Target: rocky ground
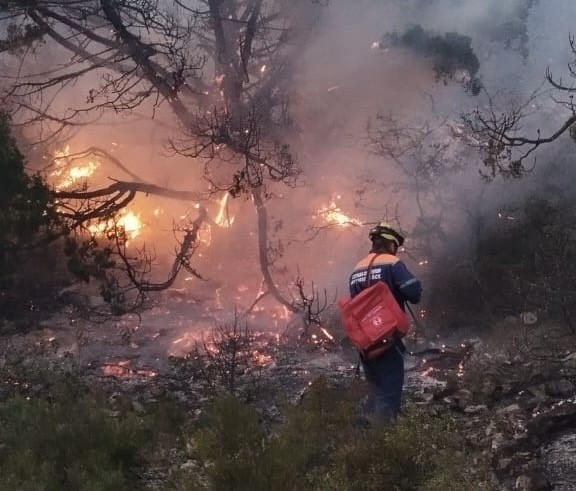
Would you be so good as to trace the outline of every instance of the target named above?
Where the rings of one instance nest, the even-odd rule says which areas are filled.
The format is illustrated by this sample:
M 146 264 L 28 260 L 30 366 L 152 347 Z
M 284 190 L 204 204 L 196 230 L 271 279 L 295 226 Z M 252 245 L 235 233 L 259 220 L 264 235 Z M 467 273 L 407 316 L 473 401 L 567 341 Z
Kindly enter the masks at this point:
M 239 394 L 258 393 L 259 409 L 266 418 L 272 420 L 279 415 L 273 394 L 297 403 L 315 378 L 323 375 L 335 385 L 353 382 L 358 377 L 354 353 L 337 344 L 310 338 L 306 343 L 283 342 L 277 334 L 261 332 L 253 338 L 252 355 L 233 382 L 223 376 L 223 367 L 200 365 L 197 357 L 184 355 L 198 338 L 187 333 L 188 322 L 184 314 L 172 313 L 170 325 L 163 323 L 167 312 L 151 311 L 144 320 L 138 319 L 139 330 L 133 327 L 137 320 L 129 317 L 114 323 L 76 325 L 63 318 L 46 321 L 41 328 L 25 335 L 4 336 L 0 341 L 0 364 L 5 376 L 0 392 L 9 384 L 18 383 L 18 372 L 35 368 L 67 370 L 104 389 L 109 396 L 111 404 L 130 404 L 137 411 L 144 411 L 159 398 L 168 396 L 184 404 L 192 415 L 200 416 L 206 399 L 207 385 L 217 377 Z M 513 341 L 468 340 L 444 339 L 445 346 L 439 341 L 412 348 L 421 354 L 407 357 L 406 405 L 426 405 L 430 410 L 450 412 L 465 424 L 468 441 L 479 462 L 488 462 L 493 471 L 495 490 L 576 490 L 576 349 L 571 350 L 566 340 L 555 343 L 541 343 L 538 349 L 528 344 L 518 347 Z M 167 469 L 159 469 L 148 476 L 150 483 L 160 482 Z M 173 456 L 174 465 L 188 466 L 184 456 Z M 42 391 L 41 386 L 30 390 Z

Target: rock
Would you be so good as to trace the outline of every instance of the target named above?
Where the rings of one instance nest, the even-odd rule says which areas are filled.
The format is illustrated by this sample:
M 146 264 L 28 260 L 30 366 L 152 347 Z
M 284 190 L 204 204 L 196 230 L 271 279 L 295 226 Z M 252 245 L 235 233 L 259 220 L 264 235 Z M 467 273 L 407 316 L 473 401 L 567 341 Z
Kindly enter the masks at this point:
M 485 435 L 488 437 L 494 435 L 496 431 L 496 425 L 494 421 L 490 421 L 490 422 L 486 428 L 485 431 Z
M 538 322 L 538 318 L 535 312 L 525 312 L 521 314 L 520 313 L 520 318 L 523 324 L 526 325 L 533 325 L 537 323 Z
M 497 433 L 492 437 L 491 446 L 492 450 L 497 453 L 501 455 L 506 455 L 504 454 L 510 455 L 514 453 L 515 442 L 506 438 L 503 433 Z
M 561 489 L 572 489 L 576 480 L 576 467 L 574 464 L 576 461 L 576 434 L 570 429 L 568 432 L 557 437 L 545 447 L 542 450 L 542 461 L 545 467 L 547 476 L 554 485 Z
M 536 399 L 540 401 L 544 401 L 548 399 L 548 394 L 547 396 L 544 384 L 540 384 L 530 387 L 528 390 Z
M 520 491 L 536 491 L 536 489 L 533 484 L 531 477 L 526 475 L 522 475 L 517 478 L 515 482 L 514 489 Z
M 470 403 L 472 399 L 472 395 L 471 391 L 464 389 L 460 389 L 453 394 L 449 397 L 444 398 L 444 401 L 451 405 L 453 407 L 465 411 L 466 408 Z
M 488 409 L 486 405 L 475 405 L 473 406 L 468 406 L 463 409 L 464 413 L 469 414 L 477 414 L 485 412 Z
M 553 380 L 549 382 L 545 385 L 545 390 L 546 394 L 552 397 L 559 397 L 566 398 L 570 397 L 575 393 L 575 389 L 574 385 L 570 380 L 566 379 L 561 379 L 559 380 Z
M 514 459 L 510 458 L 503 458 L 498 460 L 497 466 L 498 470 L 502 472 L 508 472 Z
M 155 384 L 151 386 L 149 390 L 152 397 L 160 397 L 164 395 L 166 391 L 164 387 L 158 384 Z
M 530 421 L 528 427 L 529 433 L 535 436 L 544 436 L 552 432 L 559 431 L 566 429 L 573 428 L 576 423 L 576 403 L 567 403 L 565 404 L 556 406 L 550 410 L 539 414 Z
M 563 363 L 565 367 L 572 370 L 576 370 L 576 353 L 571 353 L 563 359 Z
M 108 398 L 108 400 L 109 404 L 114 405 L 118 404 L 122 397 L 122 396 L 123 395 L 118 392 L 113 392 Z
M 103 413 L 109 417 L 114 418 L 116 418 L 120 417 L 121 412 L 119 411 L 115 411 L 107 409 L 103 409 Z
M 99 295 L 91 295 L 88 300 L 90 307 L 95 308 L 104 307 L 107 305 L 104 299 Z
M 482 399 L 486 399 L 492 401 L 497 401 L 500 397 L 502 388 L 491 378 L 486 378 L 482 383 L 480 390 L 480 395 Z
M 552 487 L 543 473 L 539 471 L 536 471 L 529 474 L 524 474 L 519 476 L 516 480 L 514 489 L 520 491 L 546 491 L 552 489 Z
M 194 470 L 196 470 L 198 468 L 198 464 L 196 461 L 192 460 L 187 460 L 187 461 L 181 464 L 180 465 L 180 469 L 187 471 Z
M 511 405 L 501 408 L 497 409 L 497 413 L 501 415 L 508 415 L 514 413 L 520 412 L 522 411 L 521 407 L 517 404 L 511 404 Z
M 139 414 L 144 414 L 146 411 L 144 407 L 140 402 L 136 401 L 132 401 L 132 406 L 135 412 Z

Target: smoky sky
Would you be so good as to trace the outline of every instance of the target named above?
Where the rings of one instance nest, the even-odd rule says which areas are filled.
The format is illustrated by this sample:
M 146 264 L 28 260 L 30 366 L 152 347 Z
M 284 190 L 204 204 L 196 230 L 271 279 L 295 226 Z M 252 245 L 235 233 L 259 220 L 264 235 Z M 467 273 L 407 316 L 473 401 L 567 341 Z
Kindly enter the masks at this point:
M 319 27 L 315 40 L 303 58 L 298 79 L 301 103 L 297 110 L 303 132 L 297 146 L 303 160 L 307 186 L 301 191 L 309 198 L 293 202 L 294 215 L 305 215 L 307 206 L 331 195 L 342 195 L 342 207 L 366 223 L 385 218 L 385 205 L 391 200 L 397 202 L 401 221 L 407 232 L 411 230 L 415 213 L 414 197 L 405 191 L 397 194 L 374 189 L 362 207 L 358 207 L 359 176 L 390 184 L 398 175 L 392 164 L 370 154 L 366 144 L 366 122 L 379 112 L 389 112 L 410 122 L 440 119 L 459 125 L 461 113 L 485 103 L 483 96 L 471 97 L 456 83 L 441 83 L 434 77 L 430 61 L 408 50 L 375 50 L 370 47 L 387 32 L 400 32 L 416 24 L 440 34 L 454 32 L 471 37 L 473 50 L 480 61 L 479 76 L 488 92 L 501 96 L 503 103 L 521 101 L 543 84 L 547 67 L 559 74 L 566 72 L 567 65 L 572 59 L 568 42 L 576 12 L 576 4 L 570 1 L 532 2 L 521 0 L 497 1 L 452 0 L 436 1 L 387 2 L 364 0 L 352 2 L 342 0 L 331 2 Z M 461 233 L 467 233 L 465 209 L 470 206 L 485 207 L 491 214 L 503 196 L 528 192 L 538 175 L 534 173 L 517 182 L 499 180 L 488 185 L 479 176 L 481 161 L 477 154 L 469 152 L 466 157 L 466 168 L 439 186 L 454 206 L 454 214 L 445 218 L 454 230 L 462 226 Z M 330 284 L 344 285 L 347 270 L 367 247 L 364 229 L 351 229 L 319 236 L 316 249 L 329 251 L 330 261 L 319 274 Z M 535 101 L 533 118 L 525 127 L 529 130 L 555 128 L 563 118 L 548 93 Z M 538 161 L 545 164 L 546 156 L 540 156 Z
M 295 61 L 292 112 L 297 130 L 286 136 L 304 171 L 295 189 L 272 185 L 273 198 L 269 203 L 271 217 L 278 226 L 271 240 L 283 242 L 284 254 L 277 263 L 278 272 L 285 265 L 293 277 L 297 266 L 304 276 L 330 288 L 345 288 L 346 277 L 357 258 L 367 250 L 367 227 L 330 228 L 317 233 L 314 212 L 335 198 L 341 210 L 359 221 L 369 223 L 387 218 L 387 205 L 394 203 L 404 231 L 410 234 L 417 213 L 413 195 L 405 189 L 397 194 L 378 185 L 404 179 L 392 163 L 369 152 L 367 125 L 378 113 L 386 112 L 414 124 L 436 119 L 459 125 L 460 113 L 483 103 L 483 96 L 473 97 L 456 81 L 437 81 L 430 60 L 406 49 L 373 49 L 386 33 L 403 31 L 415 24 L 440 35 L 453 31 L 471 38 L 473 50 L 480 63 L 478 75 L 487 91 L 503 94 L 504 100 L 522 99 L 543 83 L 547 66 L 561 75 L 571 59 L 568 39 L 571 29 L 576 29 L 576 1 L 560 0 L 332 0 L 321 10 L 309 43 Z M 99 123 L 77 133 L 70 143 L 78 148 L 97 144 L 114 152 L 129 168 L 150 182 L 179 189 L 196 189 L 206 185 L 201 174 L 202 166 L 187 159 L 170 155 L 166 143 L 178 128 L 169 112 L 160 109 L 152 122 L 145 106 L 136 118 L 107 114 Z M 259 284 L 255 236 L 254 216 L 250 201 L 241 197 L 230 204 L 230 213 L 243 215 L 229 230 L 218 231 L 214 238 L 222 245 L 198 259 L 213 277 L 240 282 L 250 275 L 252 284 Z M 502 196 L 502 187 L 519 193 L 530 185 L 530 175 L 521 183 L 484 183 L 478 175 L 479 157 L 469 152 L 465 168 L 437 187 L 454 202 L 454 217 L 447 217 L 456 229 L 464 223 L 456 205 L 459 197 Z M 163 220 L 150 235 L 160 253 L 172 253 L 174 246 L 171 240 L 171 220 L 192 211 L 193 205 L 142 198 L 142 207 L 163 209 Z M 538 102 L 529 128 L 552 128 L 562 119 L 550 97 L 545 95 Z M 76 85 L 67 100 L 84 100 L 88 86 Z M 226 271 L 226 261 L 241 256 L 241 273 Z M 124 177 L 112 170 L 99 178 L 102 185 L 109 176 Z M 366 180 L 373 183 L 368 193 L 360 194 Z

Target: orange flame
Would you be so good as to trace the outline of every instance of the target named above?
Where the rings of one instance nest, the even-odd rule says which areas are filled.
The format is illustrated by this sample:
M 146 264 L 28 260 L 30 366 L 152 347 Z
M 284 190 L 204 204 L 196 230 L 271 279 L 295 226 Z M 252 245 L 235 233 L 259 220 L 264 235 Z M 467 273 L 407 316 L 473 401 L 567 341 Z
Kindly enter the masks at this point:
M 57 180 L 55 187 L 58 190 L 69 188 L 77 182 L 92 176 L 100 165 L 98 162 L 89 161 L 84 164 L 71 167 L 67 157 L 70 155 L 70 147 L 67 145 L 62 149 L 55 152 L 53 159 L 56 163 L 56 169 L 49 175 Z
M 221 227 L 225 228 L 229 228 L 235 221 L 235 217 L 229 214 L 228 205 L 229 193 L 227 192 L 219 202 L 219 210 L 217 215 L 215 219 L 215 223 Z
M 328 204 L 321 207 L 316 214 L 315 217 L 319 217 L 323 218 L 326 224 L 332 225 L 336 225 L 341 227 L 354 226 L 363 224 L 358 220 L 347 215 L 343 212 L 334 199 Z
M 119 217 L 116 222 L 111 220 L 94 224 L 88 227 L 91 234 L 95 235 L 104 235 L 116 227 L 122 229 L 125 233 L 127 238 L 131 240 L 140 235 L 143 227 L 143 223 L 140 219 L 140 216 L 129 210 L 123 210 L 119 215 Z

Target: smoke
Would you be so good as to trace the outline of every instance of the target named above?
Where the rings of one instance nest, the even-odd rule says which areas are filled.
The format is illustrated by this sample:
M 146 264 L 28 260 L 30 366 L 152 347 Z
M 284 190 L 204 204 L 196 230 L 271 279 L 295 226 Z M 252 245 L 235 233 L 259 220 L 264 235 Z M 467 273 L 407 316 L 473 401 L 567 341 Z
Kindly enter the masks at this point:
M 297 112 L 301 133 L 295 145 L 304 163 L 306 187 L 288 194 L 290 237 L 302 236 L 301 218 L 306 218 L 319 203 L 340 195 L 339 205 L 361 222 L 372 223 L 398 215 L 403 229 L 409 233 L 416 230 L 420 214 L 413 191 L 393 184 L 406 178 L 391 160 L 371 155 L 368 144 L 367 123 L 378 114 L 391 114 L 410 125 L 445 122 L 458 130 L 462 113 L 485 102 L 484 96 L 473 98 L 457 83 L 437 81 L 432 60 L 409 51 L 389 47 L 385 50 L 373 49 L 386 32 L 403 32 L 415 23 L 441 37 L 452 31 L 471 39 L 471 48 L 479 63 L 477 75 L 488 92 L 501 94 L 503 107 L 512 101 L 521 101 L 542 84 L 547 66 L 564 71 L 570 59 L 568 39 L 575 6 L 567 1 L 551 3 L 528 0 L 489 1 L 457 0 L 389 2 L 363 0 L 358 2 L 332 1 L 313 42 L 301 63 L 298 81 L 299 102 Z M 470 209 L 491 218 L 510 196 L 522 196 L 533 189 L 537 174 L 528 175 L 523 180 L 487 183 L 482 180 L 478 171 L 482 164 L 478 155 L 464 145 L 455 144 L 450 158 L 461 160 L 463 168 L 436 181 L 432 194 L 442 196 L 444 207 L 441 222 L 456 243 L 467 244 L 471 234 Z M 312 247 L 296 247 L 296 261 L 309 265 L 313 277 L 323 284 L 346 289 L 346 278 L 358 257 L 367 251 L 366 227 L 325 231 L 315 238 Z M 538 101 L 534 109 L 540 111 L 529 128 L 553 128 L 560 120 L 550 97 Z M 423 202 L 425 215 L 437 214 L 437 203 Z M 405 256 L 418 273 L 424 275 L 426 270 Z M 445 144 L 452 136 L 442 132 L 437 144 Z
M 470 40 L 470 47 L 479 64 L 471 70 L 487 90 L 520 100 L 542 83 L 547 65 L 560 73 L 570 59 L 568 36 L 576 7 L 570 0 L 550 2 L 528 0 L 332 0 L 320 11 L 312 39 L 297 55 L 291 114 L 297 131 L 287 136 L 305 171 L 294 189 L 274 185 L 270 187 L 271 240 L 279 255 L 274 265 L 279 283 L 286 286 L 298 274 L 331 291 L 345 292 L 347 276 L 357 259 L 368 250 L 367 227 L 330 224 L 317 213 L 331 204 L 356 222 L 368 224 L 398 218 L 403 230 L 409 234 L 418 228 L 420 217 L 438 215 L 439 197 L 446 208 L 440 219 L 454 237 L 467 235 L 466 212 L 471 206 L 482 206 L 488 216 L 498 208 L 503 192 L 523 194 L 530 187 L 531 176 L 520 182 L 485 184 L 478 174 L 481 159 L 469 149 L 455 145 L 446 158 L 462 162 L 462 167 L 449 175 L 435 176 L 433 190 L 418 204 L 413 181 L 391 159 L 372 154 L 368 129 L 378 114 L 386 114 L 415 127 L 446 122 L 453 131 L 459 128 L 461 112 L 483 103 L 482 95 L 472 98 L 457 81 L 437 79 L 434 61 L 412 50 L 378 46 L 385 33 L 402 33 L 415 24 L 443 39 L 451 32 Z M 167 143 L 179 130 L 167 108 L 140 107 L 125 120 L 117 114 L 107 114 L 72 137 L 73 151 L 97 144 L 115 155 L 144 180 L 167 187 L 191 190 L 205 188 L 202 163 L 170 154 Z M 197 250 L 198 269 L 213 281 L 208 286 L 195 280 L 189 290 L 214 289 L 214 284 L 229 284 L 234 292 L 257 292 L 261 279 L 257 263 L 255 216 L 250 202 L 240 197 L 229 204 L 229 213 L 237 217 L 232 227 L 212 230 L 211 244 Z M 151 197 L 141 197 L 135 205 L 149 226 L 141 238 L 155 245 L 159 258 L 167 261 L 173 252 L 172 223 L 194 212 L 194 203 L 168 202 Z M 68 107 L 79 106 L 96 83 L 95 79 L 66 90 Z M 537 109 L 548 109 L 533 125 L 548 128 L 558 121 L 553 102 L 546 98 Z M 125 178 L 120 170 L 111 168 L 109 173 L 100 175 L 93 185 L 109 184 L 109 177 Z M 452 144 L 453 136 L 450 129 L 438 133 L 436 144 Z M 219 193 L 209 205 L 211 214 L 217 214 Z M 247 297 L 234 294 L 225 299 L 232 303 Z M 418 274 L 426 274 L 417 264 L 419 256 L 412 265 Z

